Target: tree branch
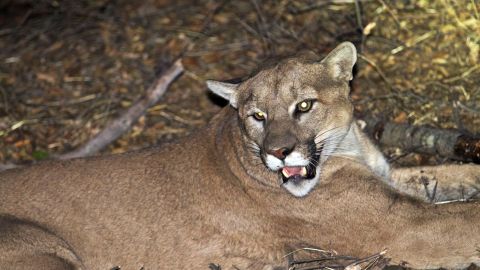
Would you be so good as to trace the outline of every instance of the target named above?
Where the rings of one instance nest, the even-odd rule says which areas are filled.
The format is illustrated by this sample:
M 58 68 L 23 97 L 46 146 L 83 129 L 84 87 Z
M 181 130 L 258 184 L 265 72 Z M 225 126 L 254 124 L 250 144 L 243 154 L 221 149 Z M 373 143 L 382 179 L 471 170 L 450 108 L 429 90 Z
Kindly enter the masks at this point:
M 163 95 L 166 91 L 168 87 L 184 70 L 181 60 L 179 58 L 169 69 L 165 71 L 163 75 L 156 80 L 148 89 L 145 96 L 133 105 L 119 117 L 110 122 L 103 130 L 81 147 L 71 152 L 56 157 L 59 159 L 67 159 L 90 156 L 98 152 L 125 133 L 142 115 L 144 115 L 148 108 L 154 105 Z
M 453 159 L 472 162 L 480 164 L 480 137 L 471 136 L 454 129 L 441 129 L 423 125 L 421 126 L 415 126 L 407 124 L 398 124 L 390 122 L 386 122 L 373 118 L 365 118 L 366 126 L 364 130 L 369 136 L 382 145 L 400 148 L 404 150 L 423 154 L 436 155 Z

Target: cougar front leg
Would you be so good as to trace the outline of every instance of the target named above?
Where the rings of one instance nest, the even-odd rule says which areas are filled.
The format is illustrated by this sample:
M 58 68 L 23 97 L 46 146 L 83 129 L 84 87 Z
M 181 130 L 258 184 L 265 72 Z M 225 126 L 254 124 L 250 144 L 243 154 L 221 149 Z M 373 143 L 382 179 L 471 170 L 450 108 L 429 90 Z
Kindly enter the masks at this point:
M 403 193 L 430 203 L 442 203 L 459 201 L 480 200 L 480 165 L 473 165 L 469 164 L 461 165 L 455 165 L 450 165 L 429 166 L 405 168 L 395 168 L 391 170 L 390 184 L 396 189 Z

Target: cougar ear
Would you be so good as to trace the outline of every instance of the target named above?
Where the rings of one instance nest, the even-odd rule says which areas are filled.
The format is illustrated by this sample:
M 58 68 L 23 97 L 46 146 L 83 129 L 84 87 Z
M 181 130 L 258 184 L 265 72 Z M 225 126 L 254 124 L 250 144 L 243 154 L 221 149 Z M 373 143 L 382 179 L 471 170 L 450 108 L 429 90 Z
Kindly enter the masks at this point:
M 221 97 L 229 101 L 231 106 L 235 108 L 237 108 L 237 84 L 226 83 L 217 81 L 209 80 L 206 81 L 207 86 L 212 92 Z
M 357 54 L 355 46 L 350 42 L 344 42 L 339 45 L 320 62 L 325 65 L 328 69 L 331 75 L 332 76 L 337 79 L 340 80 L 348 81 L 353 79 L 352 69 L 357 59 Z

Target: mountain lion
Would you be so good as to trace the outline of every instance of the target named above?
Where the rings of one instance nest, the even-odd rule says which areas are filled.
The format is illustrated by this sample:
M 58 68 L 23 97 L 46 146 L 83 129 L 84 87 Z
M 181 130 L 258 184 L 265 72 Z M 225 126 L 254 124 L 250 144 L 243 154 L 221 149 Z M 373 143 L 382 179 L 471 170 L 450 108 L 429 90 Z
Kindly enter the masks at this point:
M 315 247 L 361 257 L 386 249 L 393 263 L 403 263 L 413 268 L 458 268 L 480 262 L 480 205 L 476 202 L 436 204 L 430 202 L 469 199 L 478 193 L 480 169 L 475 166 L 434 167 L 391 170 L 381 153 L 371 144 L 353 120 L 348 84 L 356 58 L 356 48 L 349 42 L 341 44 L 322 60 L 310 55 L 288 59 L 265 69 L 240 84 L 232 84 L 208 81 L 209 89 L 231 102 L 205 128 L 184 139 L 152 149 L 118 155 L 38 164 L 29 168 L 12 170 L 0 174 L 0 269 L 146 269 L 207 269 L 210 263 L 219 264 L 224 269 L 287 269 L 285 254 L 300 247 Z M 426 184 L 425 179 L 437 183 L 434 190 Z

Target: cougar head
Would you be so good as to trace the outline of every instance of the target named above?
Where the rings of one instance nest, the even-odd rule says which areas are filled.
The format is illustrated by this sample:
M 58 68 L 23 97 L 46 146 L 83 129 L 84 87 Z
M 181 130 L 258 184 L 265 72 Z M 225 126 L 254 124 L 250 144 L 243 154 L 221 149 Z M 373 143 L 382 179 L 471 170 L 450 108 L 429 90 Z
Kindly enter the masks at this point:
M 237 109 L 242 128 L 245 146 L 251 149 L 263 162 L 267 169 L 278 173 L 279 183 L 293 195 L 299 197 L 307 195 L 319 181 L 322 165 L 337 148 L 348 132 L 352 118 L 352 105 L 349 98 L 349 82 L 352 78 L 352 68 L 356 61 L 356 49 L 352 43 L 346 42 L 341 44 L 322 60 L 306 56 L 287 59 L 269 68 L 262 70 L 249 79 L 237 84 L 232 84 L 214 81 L 206 81 L 210 90 L 229 101 L 231 106 Z

